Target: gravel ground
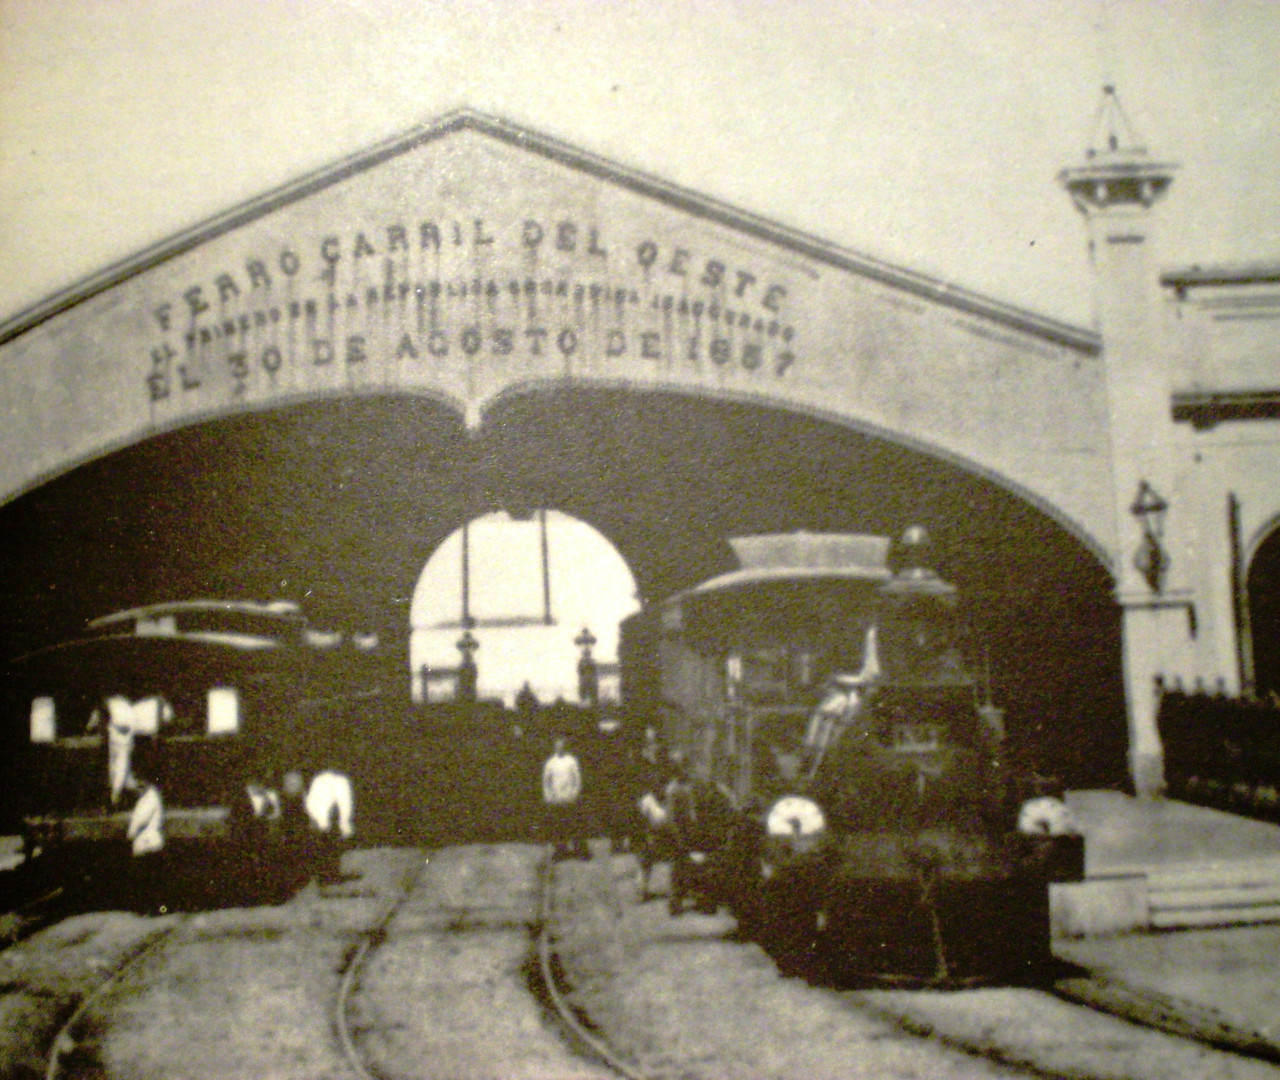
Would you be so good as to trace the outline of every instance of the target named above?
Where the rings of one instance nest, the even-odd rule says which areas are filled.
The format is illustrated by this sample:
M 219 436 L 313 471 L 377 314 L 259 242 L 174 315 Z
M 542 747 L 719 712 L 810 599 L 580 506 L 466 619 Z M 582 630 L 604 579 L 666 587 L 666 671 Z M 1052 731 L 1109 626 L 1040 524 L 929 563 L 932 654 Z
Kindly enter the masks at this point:
M 111 1022 L 98 1053 L 110 1073 L 119 1077 L 195 1080 L 313 1080 L 317 1077 L 348 1075 L 333 1035 L 333 1005 L 336 987 L 347 957 L 366 929 L 374 925 L 417 872 L 421 857 L 412 851 L 359 851 L 348 856 L 345 866 L 355 877 L 346 885 L 318 889 L 313 883 L 283 905 L 204 912 L 186 917 L 165 944 L 130 970 L 110 1002 Z
M 1278 1080 L 1280 1069 L 1261 1061 L 1232 1055 L 1063 1001 L 1045 992 L 1022 988 L 990 988 L 952 992 L 885 991 L 849 993 L 862 1007 L 899 1022 L 910 1029 L 1024 1069 L 1038 1076 L 1093 1077 L 1121 1080 Z
M 67 919 L 0 955 L 0 1078 L 44 1076 L 47 1043 L 84 994 L 95 988 L 154 934 L 169 932 L 153 951 L 139 955 L 95 1007 L 77 1068 L 135 1080 L 317 1080 L 351 1075 L 336 1038 L 337 988 L 357 946 L 410 886 L 414 886 L 359 970 L 347 1015 L 356 1043 L 381 1076 L 468 1080 L 601 1080 L 612 1075 L 572 1047 L 530 986 L 534 931 L 538 918 L 543 849 L 528 844 L 450 848 L 426 858 L 414 849 L 361 850 L 343 860 L 349 879 L 339 886 L 307 887 L 281 905 L 224 909 L 150 919 L 111 911 Z
M 312 885 L 281 906 L 222 910 L 152 919 L 112 911 L 69 918 L 0 953 L 0 1079 L 44 1074 L 44 1046 L 74 1005 L 154 933 L 173 931 L 163 944 L 127 972 L 106 1003 L 111 1019 L 97 1053 L 111 1075 L 191 1080 L 297 1080 L 348 1075 L 333 1038 L 333 1007 L 339 978 L 356 944 L 412 881 L 418 884 L 363 967 L 349 1014 L 358 1040 L 382 1075 L 403 1079 L 599 1080 L 608 1075 L 565 1038 L 529 987 L 541 849 L 524 844 L 448 848 L 427 858 L 412 849 L 365 850 L 347 856 L 350 882 L 321 890 Z M 668 917 L 663 899 L 641 904 L 636 861 L 596 845 L 590 860 L 557 863 L 552 922 L 572 1001 L 611 1045 L 654 1080 L 981 1078 L 1032 1074 L 1122 1080 L 1271 1080 L 1280 1070 L 1090 1012 L 1034 990 L 997 988 L 949 993 L 840 991 L 780 975 L 774 961 L 754 943 L 738 940 L 728 915 Z M 1218 1008 L 1223 1015 L 1276 1037 L 1280 990 L 1273 973 L 1280 928 L 1260 927 L 1062 943 L 1063 956 L 1108 977 Z
M 1226 927 L 1209 930 L 1181 930 L 1059 942 L 1056 951 L 1064 958 L 1103 974 L 1211 1009 L 1227 1022 L 1255 1032 L 1280 1047 L 1280 925 Z
M 152 935 L 159 931 L 164 920 L 152 920 L 116 911 L 71 917 L 0 953 L 0 1078 L 44 1076 L 47 1047 L 55 1032 L 81 998 L 102 983 L 119 964 Z
M 634 860 L 597 857 L 588 862 L 560 864 L 555 915 L 558 945 L 575 1002 L 617 1050 L 655 1080 L 853 1080 L 974 1079 L 1016 1075 L 997 1064 L 909 1035 L 899 1024 L 851 1007 L 837 995 L 822 993 L 796 979 L 780 978 L 774 962 L 757 946 L 733 940 L 731 917 L 688 914 L 671 920 L 662 900 L 638 904 Z M 665 884 L 655 875 L 655 885 L 660 892 Z
M 590 862 L 562 864 L 558 872 L 555 918 L 559 950 L 572 990 L 572 998 L 611 1044 L 654 1080 L 757 1080 L 831 1078 L 1062 1076 L 1116 1080 L 1187 1080 L 1193 1078 L 1273 1080 L 1280 1070 L 1263 1062 L 1237 1057 L 1066 1003 L 1042 991 L 1025 988 L 994 988 L 951 992 L 842 991 L 780 976 L 774 961 L 753 943 L 736 940 L 734 920 L 725 915 L 668 917 L 663 901 L 639 904 L 634 860 L 597 854 Z
M 537 922 L 542 849 L 525 844 L 445 849 L 429 856 L 417 889 L 389 927 L 386 940 L 362 971 L 354 1017 L 377 1074 L 404 1080 L 487 1080 L 604 1080 L 615 1075 L 576 1054 L 529 987 L 533 924 Z

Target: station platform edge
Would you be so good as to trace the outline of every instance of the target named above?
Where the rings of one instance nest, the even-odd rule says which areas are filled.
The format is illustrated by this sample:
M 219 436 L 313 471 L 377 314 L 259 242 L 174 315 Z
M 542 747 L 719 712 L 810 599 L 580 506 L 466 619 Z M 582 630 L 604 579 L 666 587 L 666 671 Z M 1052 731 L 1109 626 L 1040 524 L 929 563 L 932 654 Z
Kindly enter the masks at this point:
M 1068 938 L 1140 931 L 1280 923 L 1280 826 L 1167 798 L 1139 798 L 1108 790 L 1069 791 L 1067 801 L 1085 838 L 1085 881 L 1051 886 L 1054 934 Z

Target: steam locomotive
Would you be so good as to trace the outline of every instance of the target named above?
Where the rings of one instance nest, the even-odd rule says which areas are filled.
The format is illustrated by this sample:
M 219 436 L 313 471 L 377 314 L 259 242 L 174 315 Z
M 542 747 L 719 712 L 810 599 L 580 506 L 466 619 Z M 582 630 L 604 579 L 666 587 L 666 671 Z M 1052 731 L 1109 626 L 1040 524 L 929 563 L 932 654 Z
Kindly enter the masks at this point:
M 1037 977 L 1050 963 L 1049 883 L 1083 876 L 1083 842 L 1063 801 L 1011 767 L 1004 754 L 1003 713 L 986 701 L 963 655 L 956 589 L 926 566 L 928 545 L 924 530 L 910 529 L 890 566 L 891 544 L 884 536 L 803 533 L 742 537 L 730 541 L 741 567 L 675 595 L 623 623 L 619 654 L 627 711 L 657 724 L 699 778 L 703 798 L 730 810 L 703 818 L 729 822 L 706 846 L 709 887 L 749 928 L 818 953 L 845 979 L 946 985 Z

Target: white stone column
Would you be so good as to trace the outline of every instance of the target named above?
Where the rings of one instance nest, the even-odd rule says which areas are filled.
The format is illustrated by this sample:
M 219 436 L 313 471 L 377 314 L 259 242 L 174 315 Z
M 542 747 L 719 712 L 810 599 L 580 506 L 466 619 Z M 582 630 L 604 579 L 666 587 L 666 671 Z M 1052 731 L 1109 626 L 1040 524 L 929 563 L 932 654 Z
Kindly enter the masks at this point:
M 1155 546 L 1147 551 L 1167 560 L 1165 528 L 1182 509 L 1169 505 L 1168 496 L 1179 487 L 1178 464 L 1171 413 L 1169 362 L 1158 331 L 1159 287 L 1151 251 L 1154 228 L 1152 208 L 1171 184 L 1173 165 L 1152 163 L 1135 139 L 1112 88 L 1106 86 L 1097 129 L 1083 165 L 1063 170 L 1059 179 L 1088 223 L 1110 412 L 1111 498 L 1115 524 L 1112 564 L 1117 600 L 1121 606 L 1131 774 L 1135 788 L 1142 795 L 1158 795 L 1163 789 L 1163 755 L 1156 725 L 1155 676 L 1180 668 L 1188 639 L 1187 604 L 1195 602 L 1186 589 L 1173 588 L 1174 575 L 1153 572 L 1137 558 L 1148 531 Z

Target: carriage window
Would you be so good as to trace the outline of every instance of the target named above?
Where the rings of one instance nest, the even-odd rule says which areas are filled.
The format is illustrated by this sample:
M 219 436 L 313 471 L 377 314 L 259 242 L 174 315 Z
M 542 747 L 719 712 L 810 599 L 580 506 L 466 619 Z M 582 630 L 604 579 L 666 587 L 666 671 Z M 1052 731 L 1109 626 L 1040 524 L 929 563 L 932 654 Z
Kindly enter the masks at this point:
M 56 738 L 56 707 L 53 697 L 36 697 L 32 702 L 30 716 L 30 739 L 32 743 L 53 743 Z
M 726 683 L 726 694 L 729 701 L 734 702 L 740 699 L 743 676 L 743 666 L 742 657 L 735 653 L 727 656 L 725 673 Z
M 219 687 L 211 688 L 208 693 L 207 731 L 208 735 L 234 734 L 240 730 L 240 701 L 238 692 L 234 687 Z
M 29 736 L 32 743 L 52 743 L 91 744 L 102 739 L 102 721 L 91 696 L 69 692 L 60 692 L 57 697 L 48 694 L 32 697 L 29 719 Z
M 163 696 L 153 695 L 133 702 L 132 729 L 137 735 L 156 735 L 173 721 L 175 711 Z

